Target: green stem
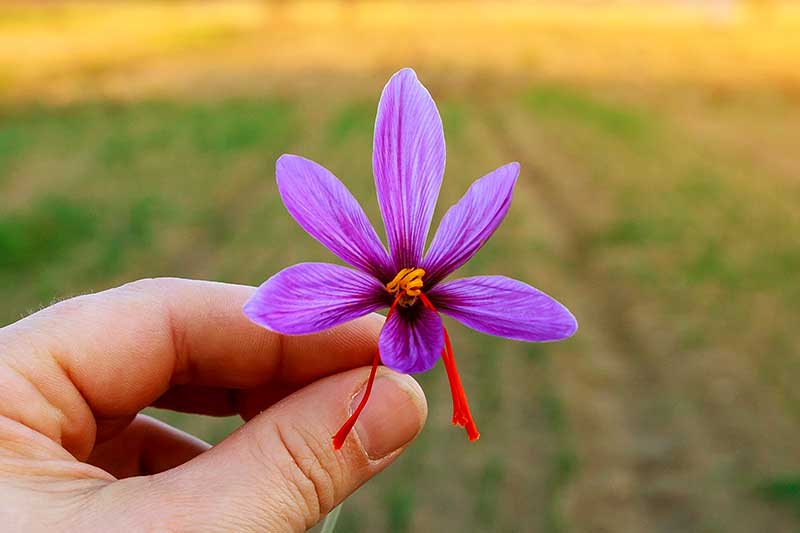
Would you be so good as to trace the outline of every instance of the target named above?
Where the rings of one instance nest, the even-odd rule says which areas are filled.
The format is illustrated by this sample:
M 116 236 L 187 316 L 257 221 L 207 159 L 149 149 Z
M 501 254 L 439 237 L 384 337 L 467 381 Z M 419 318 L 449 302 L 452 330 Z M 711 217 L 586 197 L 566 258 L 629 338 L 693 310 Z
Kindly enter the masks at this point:
M 323 523 L 321 533 L 333 533 L 334 531 L 337 520 L 341 511 L 342 506 L 341 504 L 334 508 L 326 517 Z

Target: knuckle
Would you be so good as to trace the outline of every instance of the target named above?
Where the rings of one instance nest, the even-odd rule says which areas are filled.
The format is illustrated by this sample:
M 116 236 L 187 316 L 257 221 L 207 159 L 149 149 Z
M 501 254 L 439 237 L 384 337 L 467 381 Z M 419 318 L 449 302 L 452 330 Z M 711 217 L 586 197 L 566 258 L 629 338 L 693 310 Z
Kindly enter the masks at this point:
M 67 317 L 80 312 L 84 309 L 93 305 L 96 298 L 96 293 L 88 293 L 75 296 L 55 302 L 47 308 L 41 313 L 49 317 Z
M 160 277 L 158 278 L 144 278 L 127 283 L 111 291 L 130 299 L 137 303 L 162 319 L 169 336 L 175 361 L 172 379 L 174 384 L 184 384 L 189 382 L 193 379 L 195 370 L 190 356 L 192 349 L 190 342 L 190 337 L 182 320 L 176 318 L 176 313 L 168 298 L 163 296 L 175 288 L 182 280 L 175 278 Z
M 169 281 L 169 278 L 143 278 L 123 284 L 112 291 L 141 293 L 157 293 L 164 290 Z
M 165 278 L 143 278 L 100 292 L 88 293 L 71 297 L 54 303 L 46 311 L 48 316 L 73 316 L 87 309 L 91 309 L 100 306 L 108 306 L 113 300 L 122 299 L 129 301 L 148 301 L 154 295 L 163 293 L 166 289 Z

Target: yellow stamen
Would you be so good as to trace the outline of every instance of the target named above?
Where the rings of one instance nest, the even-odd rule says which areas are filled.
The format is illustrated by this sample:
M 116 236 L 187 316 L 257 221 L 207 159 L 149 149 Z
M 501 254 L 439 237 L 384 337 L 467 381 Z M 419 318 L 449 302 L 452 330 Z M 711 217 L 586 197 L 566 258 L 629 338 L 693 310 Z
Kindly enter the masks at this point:
M 404 292 L 406 296 L 415 297 L 420 295 L 423 284 L 422 278 L 425 274 L 424 270 L 420 268 L 403 268 L 395 277 L 392 281 L 388 283 L 385 287 L 388 292 L 394 295 Z

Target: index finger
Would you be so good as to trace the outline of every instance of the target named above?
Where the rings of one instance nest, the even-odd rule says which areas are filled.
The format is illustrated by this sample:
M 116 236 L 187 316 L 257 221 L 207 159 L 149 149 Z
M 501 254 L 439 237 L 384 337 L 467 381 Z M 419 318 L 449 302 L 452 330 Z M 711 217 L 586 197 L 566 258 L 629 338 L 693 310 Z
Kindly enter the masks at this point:
M 329 374 L 368 364 L 373 358 L 381 320 L 372 315 L 318 334 L 299 337 L 283 336 L 253 324 L 242 314 L 242 306 L 254 291 L 254 287 L 178 279 L 155 279 L 136 282 L 122 287 L 61 302 L 0 330 L 0 363 L 12 373 L 0 371 L 0 383 L 15 374 L 24 376 L 33 388 L 16 387 L 18 397 L 2 403 L 0 414 L 16 419 L 53 438 L 78 456 L 88 454 L 94 441 L 97 419 L 130 416 L 153 402 L 174 384 L 194 384 L 246 389 L 274 382 L 298 386 Z

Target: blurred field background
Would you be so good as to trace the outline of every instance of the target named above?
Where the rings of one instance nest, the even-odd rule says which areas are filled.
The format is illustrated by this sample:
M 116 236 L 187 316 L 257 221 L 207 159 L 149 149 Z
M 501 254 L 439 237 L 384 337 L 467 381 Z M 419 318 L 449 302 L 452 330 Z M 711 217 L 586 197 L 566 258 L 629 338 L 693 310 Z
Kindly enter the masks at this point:
M 800 4 L 779 1 L 635 2 L 350 1 L 334 2 L 4 3 L 0 9 L 0 320 L 4 325 L 58 298 L 109 287 L 142 277 L 181 276 L 254 284 L 295 261 L 333 259 L 286 214 L 274 185 L 274 161 L 286 151 L 319 160 L 344 180 L 378 222 L 371 171 L 371 136 L 378 95 L 389 75 L 402 66 L 413 66 L 441 106 L 448 146 L 448 166 L 436 220 L 473 180 L 507 161 L 521 161 L 522 175 L 507 222 L 462 274 L 502 273 L 526 280 L 563 300 L 579 318 L 581 331 L 567 343 L 532 345 L 490 338 L 451 323 L 457 358 L 482 436 L 474 445 L 450 425 L 449 391 L 442 367 L 420 377 L 432 410 L 423 436 L 395 466 L 348 500 L 336 531 L 671 532 L 788 532 L 800 529 L 800 245 Z M 240 421 L 155 413 L 211 441 L 223 439 Z

